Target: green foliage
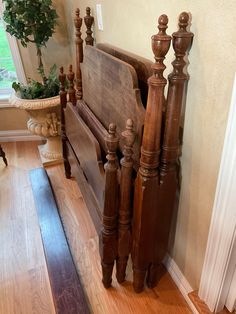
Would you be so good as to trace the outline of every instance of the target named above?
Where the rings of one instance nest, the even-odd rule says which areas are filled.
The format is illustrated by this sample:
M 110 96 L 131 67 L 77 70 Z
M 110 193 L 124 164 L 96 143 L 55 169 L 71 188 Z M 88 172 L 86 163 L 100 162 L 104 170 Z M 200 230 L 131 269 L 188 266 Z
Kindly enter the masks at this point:
M 38 71 L 42 78 L 42 83 L 30 79 L 29 85 L 25 86 L 19 83 L 13 83 L 12 87 L 14 88 L 19 97 L 25 99 L 46 98 L 58 95 L 59 89 L 59 83 L 57 77 L 56 68 L 55 64 L 51 69 L 48 78 L 46 77 L 42 63 L 41 54 L 41 47 L 46 45 L 46 43 L 53 34 L 57 22 L 56 21 L 58 17 L 56 11 L 52 6 L 52 0 L 2 0 L 5 5 L 5 9 L 3 14 L 3 18 L 6 24 L 6 31 L 19 40 L 24 48 L 30 43 L 34 43 L 36 45 L 36 49 L 39 62 L 39 67 Z
M 22 46 L 27 47 L 28 43 L 31 42 L 35 43 L 38 48 L 45 46 L 47 41 L 53 34 L 56 23 L 57 15 L 56 11 L 52 7 L 52 0 L 2 0 L 5 4 L 5 10 L 3 14 L 3 18 L 6 24 L 6 31 L 21 41 Z
M 18 97 L 22 98 L 23 99 L 34 99 L 38 98 L 39 99 L 52 97 L 58 95 L 59 91 L 59 81 L 57 77 L 57 69 L 56 65 L 53 65 L 50 70 L 48 77 L 44 80 L 44 83 L 41 83 L 34 80 L 30 80 L 29 84 L 25 86 L 24 84 L 13 82 L 12 87 L 15 91 Z M 42 78 L 46 76 L 45 75 L 43 68 L 39 68 L 39 72 L 42 77 Z

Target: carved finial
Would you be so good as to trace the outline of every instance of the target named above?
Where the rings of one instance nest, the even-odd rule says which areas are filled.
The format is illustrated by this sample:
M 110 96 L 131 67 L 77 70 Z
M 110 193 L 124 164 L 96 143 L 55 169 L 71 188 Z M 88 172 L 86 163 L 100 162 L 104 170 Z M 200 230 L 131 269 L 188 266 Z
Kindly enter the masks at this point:
M 108 151 L 107 160 L 108 160 L 108 164 L 113 161 L 116 160 L 116 151 L 118 147 L 118 143 L 119 139 L 117 135 L 116 134 L 116 125 L 113 123 L 112 122 L 109 126 L 108 134 L 105 140 Z
M 67 74 L 67 78 L 69 82 L 69 87 L 68 91 L 69 97 L 69 101 L 74 105 L 76 105 L 76 99 L 75 94 L 76 92 L 74 88 L 74 81 L 75 75 L 73 71 L 72 65 L 70 65 L 69 68 L 69 73 Z
M 179 19 L 179 29 L 176 33 L 175 31 L 172 35 L 173 37 L 173 46 L 175 53 L 175 59 L 172 63 L 173 67 L 173 71 L 170 75 L 169 77 L 177 76 L 181 77 L 182 75 L 183 79 L 184 79 L 188 78 L 188 74 L 184 73 L 184 68 L 186 64 L 187 63 L 183 60 L 185 55 L 191 48 L 193 37 L 193 33 L 187 31 L 188 21 L 189 23 L 189 17 L 188 13 L 184 12 L 180 14 Z
M 74 19 L 74 23 L 76 30 L 76 44 L 82 44 L 83 41 L 81 37 L 82 33 L 81 32 L 82 21 L 83 21 L 81 17 L 80 16 L 80 11 L 78 8 L 76 11 L 76 15 Z
M 94 39 L 92 36 L 92 32 L 91 28 L 94 22 L 94 17 L 89 14 L 91 14 L 91 10 L 88 6 L 86 9 L 86 16 L 84 17 L 84 21 L 86 25 L 87 29 L 86 33 L 87 35 L 86 39 L 85 37 L 86 45 L 93 45 Z
M 152 37 L 152 48 L 156 62 L 156 64 L 152 67 L 154 71 L 154 76 L 155 74 L 158 78 L 163 79 L 163 73 L 166 67 L 163 62 L 168 51 L 170 47 L 171 40 L 171 36 L 167 35 L 166 32 L 168 21 L 168 17 L 164 14 L 159 17 L 158 21 L 159 25 L 158 24 L 159 33 L 153 36 Z
M 80 28 L 82 24 L 82 18 L 80 16 L 80 10 L 78 7 L 76 10 L 75 16 L 76 15 L 74 20 L 75 24 L 76 29 L 77 28 Z
M 166 35 L 166 29 L 168 28 L 167 23 L 168 25 L 168 19 L 167 15 L 164 14 L 160 16 L 158 20 L 158 25 L 159 23 L 158 27 L 159 31 L 159 35 Z
M 82 21 L 83 21 L 81 17 L 80 16 L 80 11 L 77 7 L 76 14 L 76 15 L 74 19 L 74 23 L 76 30 L 76 44 L 79 44 L 83 42 L 83 40 L 81 38 L 81 33 L 82 35 L 81 31 Z
M 60 89 L 64 88 L 62 89 L 65 90 L 65 85 L 66 75 L 64 73 L 64 68 L 62 67 L 60 67 L 59 79 L 60 83 Z
M 182 12 L 179 17 L 179 25 L 178 23 L 181 32 L 182 29 L 182 31 L 186 31 L 186 29 L 188 25 L 189 20 L 189 16 L 188 13 L 184 12 Z
M 76 11 L 76 15 L 74 20 L 74 24 L 76 29 L 76 37 L 75 41 L 76 47 L 76 81 L 77 97 L 78 99 L 82 99 L 82 82 L 80 65 L 83 61 L 83 41 L 81 37 L 82 33 L 81 34 L 82 19 L 80 16 L 80 11 L 78 8 Z
M 69 65 L 69 72 L 67 76 L 68 80 L 69 80 L 69 84 L 73 86 L 74 82 L 74 74 L 72 65 Z
M 165 102 L 164 89 L 167 81 L 163 75 L 163 73 L 166 67 L 164 61 L 166 55 L 169 49 L 172 37 L 166 34 L 168 19 L 167 15 L 161 15 L 158 20 L 159 33 L 153 36 L 152 37 L 152 47 L 156 63 L 152 64 L 153 74 L 148 80 L 149 88 L 148 100 L 146 110 L 144 133 L 143 135 L 142 144 L 140 164 L 140 172 L 146 177 L 157 176 L 158 171 L 160 148 L 161 128 L 162 110 Z
M 126 130 L 122 132 L 122 136 L 124 139 L 125 144 L 124 147 L 123 153 L 126 160 L 127 161 L 130 159 L 133 153 L 132 147 L 134 143 L 135 139 L 134 124 L 132 119 L 128 119 L 126 123 Z
M 87 16 L 90 16 L 91 11 L 90 7 L 86 7 L 86 12 Z

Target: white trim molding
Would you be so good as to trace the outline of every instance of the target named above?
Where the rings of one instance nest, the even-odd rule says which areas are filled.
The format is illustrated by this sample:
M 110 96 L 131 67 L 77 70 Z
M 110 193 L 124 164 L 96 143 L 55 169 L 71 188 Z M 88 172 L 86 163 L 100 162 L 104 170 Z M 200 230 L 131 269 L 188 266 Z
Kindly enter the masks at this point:
M 167 270 L 178 288 L 188 304 L 190 308 L 194 314 L 199 314 L 199 313 L 194 305 L 190 299 L 188 295 L 188 294 L 192 292 L 193 290 L 191 286 L 177 265 L 173 259 L 167 254 L 163 262 Z
M 33 135 L 27 130 L 9 130 L 7 131 L 0 131 L 0 143 L 3 142 L 8 142 L 27 141 L 39 141 L 43 140 L 43 138 L 39 136 L 35 135 Z
M 222 309 L 225 303 L 227 294 L 227 280 L 233 247 L 236 240 L 236 212 L 235 208 L 236 200 L 236 74 L 235 77 L 234 86 L 224 144 L 220 169 L 218 179 L 214 204 L 206 252 L 201 279 L 199 292 L 199 296 L 208 306 L 212 312 L 219 311 Z
M 12 36 L 8 33 L 6 33 L 12 55 L 12 57 L 15 67 L 17 75 L 17 78 L 19 82 L 25 85 L 27 84 L 27 82 L 23 65 L 18 45 L 16 38 Z

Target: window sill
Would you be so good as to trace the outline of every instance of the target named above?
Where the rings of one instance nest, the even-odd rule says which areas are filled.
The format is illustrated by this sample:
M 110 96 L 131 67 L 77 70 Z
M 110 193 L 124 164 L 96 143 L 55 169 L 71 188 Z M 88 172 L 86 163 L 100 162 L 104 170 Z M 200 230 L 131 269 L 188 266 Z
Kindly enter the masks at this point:
M 11 95 L 10 93 L 8 94 L 0 95 L 0 108 L 10 108 L 15 106 L 9 103 L 9 99 Z

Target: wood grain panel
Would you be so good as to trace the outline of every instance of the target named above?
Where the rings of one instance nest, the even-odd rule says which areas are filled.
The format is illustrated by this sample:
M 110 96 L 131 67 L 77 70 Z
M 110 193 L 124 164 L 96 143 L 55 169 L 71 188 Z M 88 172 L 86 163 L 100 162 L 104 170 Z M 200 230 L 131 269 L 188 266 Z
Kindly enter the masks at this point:
M 93 192 L 85 177 L 78 161 L 69 143 L 67 142 L 68 155 L 68 159 L 70 163 L 72 175 L 73 176 L 75 177 L 78 184 L 83 195 L 83 197 L 93 222 L 96 230 L 98 234 L 100 234 L 101 228 L 101 224 L 102 216 L 101 209 Z
M 46 172 L 43 168 L 38 168 L 30 171 L 30 178 L 37 210 L 39 219 L 39 223 L 42 237 L 49 275 L 56 311 L 57 313 L 65 314 L 90 313 L 87 301 L 73 262 L 60 219 L 54 198 Z
M 75 107 L 71 104 L 69 102 L 65 110 L 65 122 L 66 134 L 79 160 L 82 169 L 97 198 L 100 208 L 103 208 L 104 198 L 104 173 L 103 164 L 102 160 L 100 147 L 98 142 L 92 133 L 79 115 Z
M 112 45 L 108 44 L 100 43 L 95 46 L 99 49 L 129 64 L 134 68 L 137 74 L 139 87 L 141 94 L 142 102 L 145 108 L 146 107 L 148 90 L 148 84 L 147 82 L 149 78 L 152 74 L 151 65 L 152 67 L 152 62 L 149 60 L 132 53 L 116 47 Z
M 128 118 L 134 120 L 135 130 L 137 134 L 136 141 L 134 147 L 134 159 L 138 162 L 142 133 L 145 110 L 141 101 L 140 91 L 138 87 L 138 79 L 135 69 L 130 65 L 96 48 L 86 45 L 84 53 L 84 61 L 81 65 L 83 81 L 83 99 L 98 119 L 107 130 L 110 123 L 115 123 L 117 126 L 117 132 L 119 136 L 124 129 Z

